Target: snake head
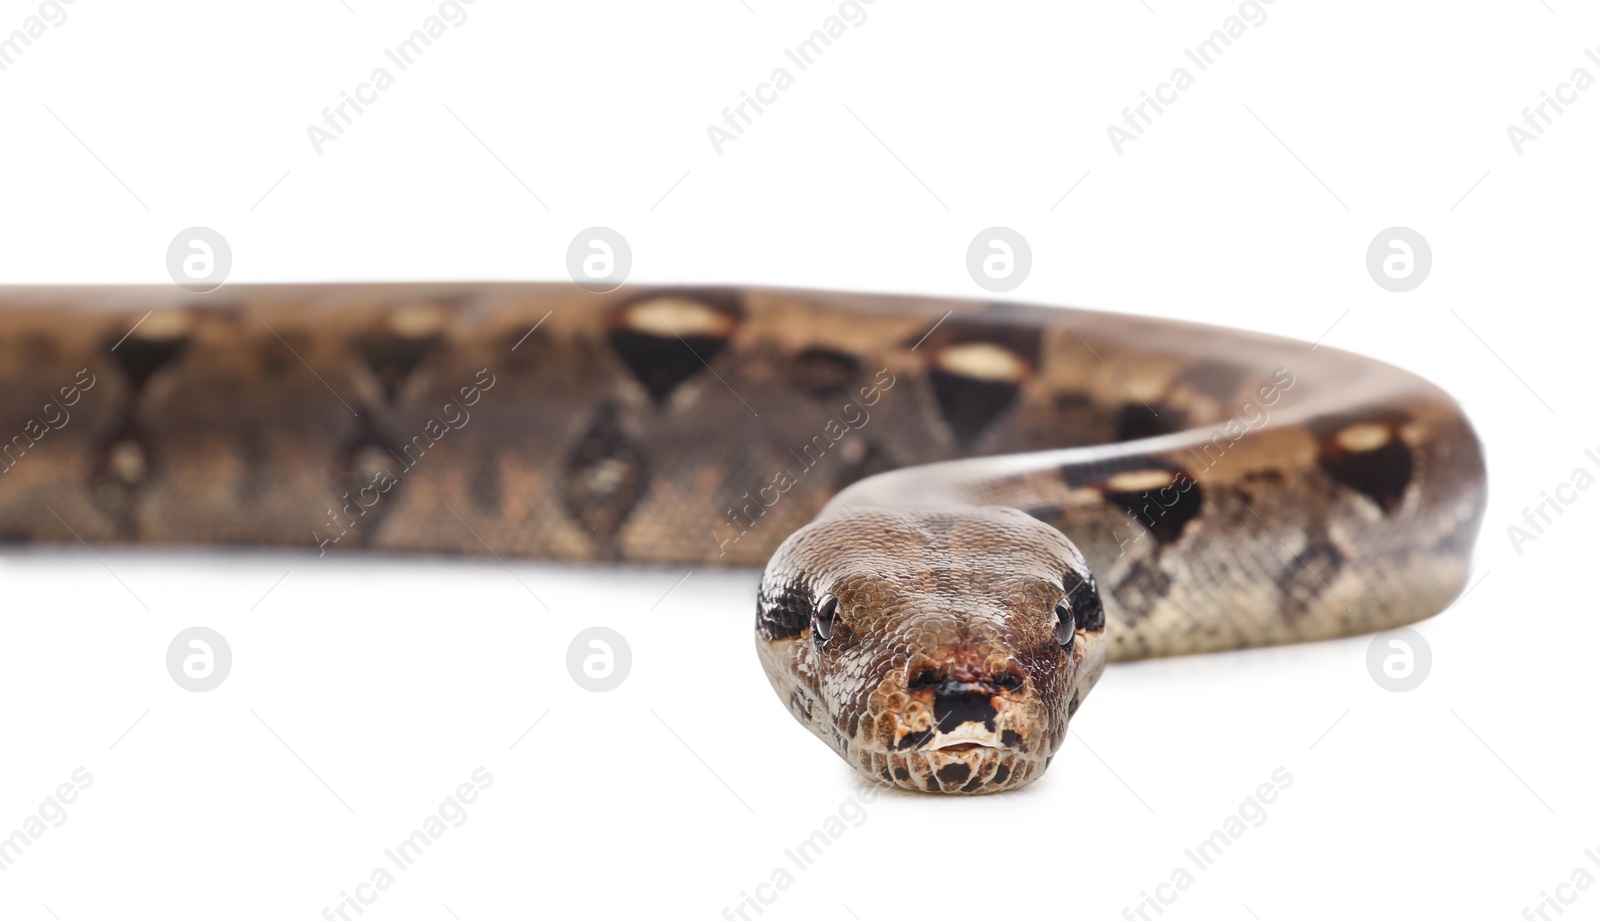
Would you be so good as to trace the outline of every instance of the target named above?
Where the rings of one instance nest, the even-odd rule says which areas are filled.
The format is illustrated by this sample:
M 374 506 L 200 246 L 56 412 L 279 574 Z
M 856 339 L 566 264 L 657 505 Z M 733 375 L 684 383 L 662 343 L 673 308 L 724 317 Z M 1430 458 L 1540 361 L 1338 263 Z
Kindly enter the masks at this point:
M 769 679 L 794 716 L 868 778 L 907 789 L 950 793 L 984 793 L 1016 788 L 1037 778 L 1064 740 L 1068 721 L 1104 669 L 1104 613 L 1084 557 L 1062 533 L 1014 508 L 976 507 L 944 510 L 867 509 L 823 517 L 789 536 L 767 565 L 758 602 L 756 643 Z

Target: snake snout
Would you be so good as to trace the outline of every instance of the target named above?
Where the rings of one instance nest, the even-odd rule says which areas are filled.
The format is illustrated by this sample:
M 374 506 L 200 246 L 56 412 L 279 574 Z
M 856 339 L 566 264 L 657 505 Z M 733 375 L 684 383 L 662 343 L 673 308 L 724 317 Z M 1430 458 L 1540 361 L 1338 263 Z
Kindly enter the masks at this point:
M 965 723 L 977 723 L 993 733 L 998 712 L 995 697 L 1024 688 L 1025 681 L 1020 671 L 1010 664 L 996 668 L 973 667 L 963 662 L 958 661 L 940 666 L 926 666 L 913 673 L 907 683 L 907 690 L 913 693 L 930 692 L 935 727 L 939 732 L 948 733 Z

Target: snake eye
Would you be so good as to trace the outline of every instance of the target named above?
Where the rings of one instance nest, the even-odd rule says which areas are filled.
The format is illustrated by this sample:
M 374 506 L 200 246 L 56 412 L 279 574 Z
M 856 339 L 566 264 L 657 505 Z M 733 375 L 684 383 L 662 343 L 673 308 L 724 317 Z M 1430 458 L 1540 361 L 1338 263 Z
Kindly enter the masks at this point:
M 1054 627 L 1054 634 L 1058 644 L 1067 650 L 1071 650 L 1075 637 L 1075 630 L 1072 615 L 1065 602 L 1057 604 L 1055 611 L 1056 620 Z
M 830 638 L 833 633 L 837 607 L 837 598 L 828 595 L 817 608 L 813 622 L 813 633 L 819 641 L 825 641 Z

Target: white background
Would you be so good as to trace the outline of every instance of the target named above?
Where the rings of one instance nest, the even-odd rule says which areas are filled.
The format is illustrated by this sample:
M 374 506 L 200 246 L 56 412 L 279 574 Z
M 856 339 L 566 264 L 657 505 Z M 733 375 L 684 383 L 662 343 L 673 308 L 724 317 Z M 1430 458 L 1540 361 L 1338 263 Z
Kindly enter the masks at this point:
M 1483 434 L 1492 482 L 1474 592 L 1420 630 L 1434 651 L 1433 673 L 1408 695 L 1381 690 L 1365 670 L 1367 639 L 1116 667 L 1106 675 L 1046 778 L 1017 794 L 971 799 L 885 794 L 756 918 L 1124 917 L 1279 766 L 1294 783 L 1162 918 L 1520 917 L 1600 848 L 1600 795 L 1594 783 L 1595 490 L 1518 554 L 1505 530 L 1600 447 L 1592 396 L 1600 91 L 1586 91 L 1519 155 L 1505 129 L 1579 68 L 1600 40 L 1600 17 L 1573 0 L 1467 4 L 1279 1 L 1119 156 L 1105 133 L 1238 6 L 1227 2 L 959 3 L 879 0 L 736 141 L 717 154 L 705 132 L 837 6 L 772 0 L 558 4 L 481 0 L 320 156 L 305 132 L 437 6 L 425 0 L 291 0 L 270 4 L 80 0 L 0 76 L 0 283 L 165 283 L 164 250 L 179 229 L 206 224 L 232 241 L 235 281 L 565 279 L 564 250 L 578 229 L 607 224 L 631 240 L 635 281 L 763 284 L 977 296 L 963 254 L 977 230 L 1006 224 L 1031 240 L 1035 268 L 1013 299 L 1196 319 L 1325 342 L 1413 368 L 1458 396 Z M 751 646 L 753 571 L 683 570 L 379 559 L 350 562 L 246 551 L 179 554 L 77 549 L 0 556 L 0 834 L 9 834 L 79 765 L 94 783 L 0 878 L 0 918 L 321 918 L 480 765 L 494 784 L 363 916 L 375 919 L 724 917 L 857 790 L 851 770 L 790 720 L 767 688 Z M 228 681 L 204 695 L 180 690 L 163 667 L 168 640 L 194 623 L 222 631 L 236 658 Z M 619 629 L 633 646 L 634 672 L 616 692 L 581 691 L 562 662 L 570 638 L 596 623 Z M 1380 290 L 1363 266 L 1368 241 L 1392 225 L 1412 226 L 1432 243 L 1433 274 L 1407 295 Z M 3 0 L 0 34 L 22 24 L 37 4 Z M 1582 917 L 1600 911 L 1600 890 L 1567 890 Z

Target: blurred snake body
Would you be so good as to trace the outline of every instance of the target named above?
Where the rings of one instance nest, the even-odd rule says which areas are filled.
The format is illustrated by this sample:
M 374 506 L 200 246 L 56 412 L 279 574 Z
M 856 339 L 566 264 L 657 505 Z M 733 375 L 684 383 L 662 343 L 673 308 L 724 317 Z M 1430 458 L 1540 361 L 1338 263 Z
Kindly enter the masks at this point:
M 380 550 L 599 561 L 765 566 L 756 606 L 756 649 L 785 709 L 863 774 L 890 785 L 931 792 L 980 793 L 1014 788 L 1039 778 L 1106 662 L 1316 640 L 1393 628 L 1439 612 L 1463 589 L 1486 495 L 1482 455 L 1473 430 L 1448 395 L 1405 371 L 1330 348 L 1187 323 L 1001 303 L 751 289 L 624 289 L 599 296 L 566 286 L 412 284 L 227 287 L 205 296 L 154 288 L 0 288 L 0 538 L 10 542 L 285 545 L 318 555 Z

